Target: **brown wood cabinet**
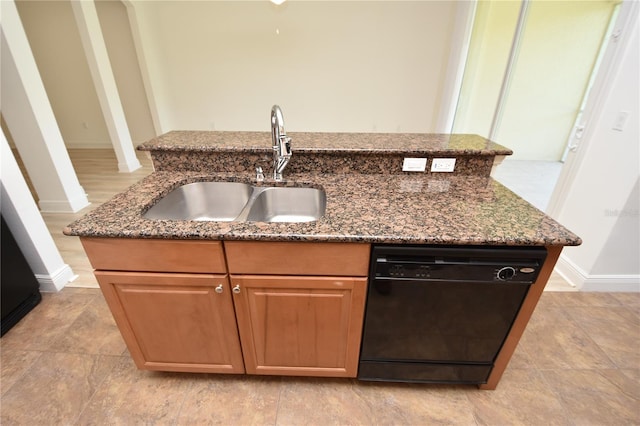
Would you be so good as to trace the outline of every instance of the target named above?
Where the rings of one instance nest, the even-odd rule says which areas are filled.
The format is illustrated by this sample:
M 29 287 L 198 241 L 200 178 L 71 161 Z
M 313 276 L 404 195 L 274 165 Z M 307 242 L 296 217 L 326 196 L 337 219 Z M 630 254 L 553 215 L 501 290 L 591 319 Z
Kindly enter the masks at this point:
M 231 275 L 231 284 L 234 288 L 234 299 L 238 324 L 247 372 L 253 374 L 356 377 L 357 373 L 366 291 L 366 278 L 345 277 L 273 276 Z
M 138 368 L 151 370 L 232 373 L 247 373 L 317 376 L 356 377 L 364 312 L 370 246 L 366 244 L 282 242 L 231 242 L 160 240 L 141 240 L 106 238 L 81 238 L 109 307 Z M 232 274 L 230 283 L 226 264 Z
M 244 366 L 227 275 L 196 274 L 116 272 L 95 271 L 96 277 L 132 356 L 138 368 L 150 370 L 225 373 L 244 373 Z

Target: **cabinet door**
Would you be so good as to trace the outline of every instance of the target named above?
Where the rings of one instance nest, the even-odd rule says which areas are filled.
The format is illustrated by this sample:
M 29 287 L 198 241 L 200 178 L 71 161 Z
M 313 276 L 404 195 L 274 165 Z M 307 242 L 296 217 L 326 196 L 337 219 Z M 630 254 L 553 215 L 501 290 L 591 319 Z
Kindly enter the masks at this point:
M 141 369 L 168 371 L 243 373 L 244 369 L 229 285 L 227 275 L 117 272 L 96 271 L 95 275 L 136 364 Z
M 366 278 L 232 275 L 231 280 L 234 291 L 234 302 L 247 373 L 280 375 L 356 377 L 364 312 L 366 288 Z

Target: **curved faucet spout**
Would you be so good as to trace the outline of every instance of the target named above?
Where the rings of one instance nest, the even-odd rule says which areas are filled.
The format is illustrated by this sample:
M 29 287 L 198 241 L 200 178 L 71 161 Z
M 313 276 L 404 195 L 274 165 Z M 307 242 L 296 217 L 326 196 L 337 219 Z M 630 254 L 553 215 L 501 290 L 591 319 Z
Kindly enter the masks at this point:
M 271 120 L 272 140 L 274 147 L 278 142 L 282 135 L 287 136 L 284 127 L 284 121 L 283 114 L 281 108 L 277 105 L 273 105 L 271 112 Z
M 274 179 L 280 182 L 283 178 L 282 173 L 291 158 L 291 138 L 287 137 L 284 127 L 284 121 L 282 111 L 278 105 L 274 105 L 271 110 L 271 123 L 272 139 L 274 155 Z

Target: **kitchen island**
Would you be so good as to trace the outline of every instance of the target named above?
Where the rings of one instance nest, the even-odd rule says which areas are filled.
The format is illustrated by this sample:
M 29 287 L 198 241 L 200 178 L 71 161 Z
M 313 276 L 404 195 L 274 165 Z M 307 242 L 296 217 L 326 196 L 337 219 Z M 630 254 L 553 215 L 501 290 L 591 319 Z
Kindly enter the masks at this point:
M 67 227 L 64 233 L 81 237 L 104 293 L 138 367 L 157 370 L 339 376 L 356 376 L 371 245 L 380 244 L 500 247 L 546 246 L 548 255 L 521 308 L 482 388 L 495 388 L 528 321 L 563 246 L 581 244 L 578 237 L 492 179 L 489 174 L 497 158 L 511 153 L 508 149 L 474 135 L 350 134 L 293 134 L 293 157 L 282 182 L 256 182 L 255 166 L 263 167 L 268 177 L 272 152 L 267 132 L 171 132 L 138 147 L 151 152 L 156 172 Z M 318 221 L 294 223 L 149 220 L 142 215 L 173 189 L 190 182 L 227 181 L 274 186 L 304 186 L 320 188 L 326 193 L 326 211 Z M 406 157 L 427 158 L 426 172 L 402 172 L 402 160 Z M 433 158 L 456 158 L 454 173 L 429 172 Z M 292 315 L 277 316 L 265 306 L 266 300 L 286 301 L 276 306 Z M 313 311 L 314 319 L 291 328 L 292 318 L 302 316 Z M 193 319 L 168 332 L 177 317 Z M 222 332 L 202 331 L 201 323 Z M 312 344 L 303 336 L 316 336 Z

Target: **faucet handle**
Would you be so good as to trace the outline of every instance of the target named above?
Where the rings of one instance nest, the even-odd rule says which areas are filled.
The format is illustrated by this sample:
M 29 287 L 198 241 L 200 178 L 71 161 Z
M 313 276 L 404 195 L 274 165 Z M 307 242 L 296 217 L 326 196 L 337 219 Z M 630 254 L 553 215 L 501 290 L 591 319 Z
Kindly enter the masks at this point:
M 262 167 L 258 166 L 257 168 L 256 166 L 256 179 L 259 183 L 260 182 L 264 181 L 264 175 Z

